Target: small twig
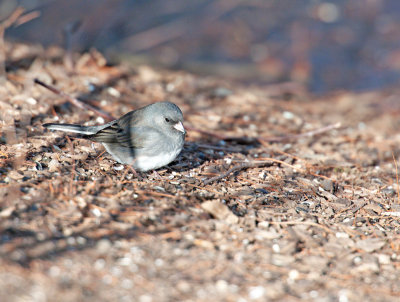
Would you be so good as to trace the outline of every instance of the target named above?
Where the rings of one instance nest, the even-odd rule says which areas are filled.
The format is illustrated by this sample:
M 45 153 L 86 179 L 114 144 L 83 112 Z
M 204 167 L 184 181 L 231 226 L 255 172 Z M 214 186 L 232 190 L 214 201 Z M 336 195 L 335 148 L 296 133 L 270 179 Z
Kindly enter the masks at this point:
M 91 111 L 98 115 L 102 117 L 107 121 L 111 121 L 115 119 L 114 117 L 109 114 L 86 103 L 85 103 L 78 99 L 73 97 L 58 89 L 43 82 L 36 78 L 33 82 L 42 86 L 56 94 L 61 96 L 64 97 L 70 101 L 72 105 L 76 106 L 78 108 Z
M 23 13 L 25 9 L 21 7 L 17 7 L 13 13 L 6 19 L 0 23 L 0 84 L 4 84 L 6 80 L 6 50 L 4 38 L 5 30 L 14 24 Z
M 204 185 L 207 185 L 213 182 L 221 179 L 226 177 L 230 174 L 244 169 L 259 167 L 270 165 L 272 165 L 271 161 L 252 161 L 254 162 L 250 162 L 242 163 L 231 168 L 225 172 L 221 174 L 204 181 Z
M 74 181 L 76 174 L 76 161 L 74 160 L 72 164 L 72 168 L 71 177 L 69 184 L 69 188 L 70 198 L 72 199 L 75 194 L 76 196 L 76 184 L 75 186 Z
M 22 7 L 17 7 L 8 18 L 3 21 L 2 21 L 0 26 L 4 29 L 5 29 L 12 26 L 14 24 L 15 24 L 24 12 L 26 10 Z
M 6 80 L 6 50 L 4 37 L 6 29 L 12 26 L 16 26 L 15 27 L 30 21 L 40 16 L 40 12 L 36 11 L 31 12 L 24 15 L 23 14 L 25 10 L 23 7 L 17 7 L 11 15 L 0 23 L 0 83 L 4 83 Z
M 104 150 L 94 159 L 99 160 L 100 160 L 101 156 L 106 153 L 106 150 Z
M 36 18 L 40 17 L 41 13 L 40 11 L 32 11 L 30 12 L 25 14 L 21 16 L 14 22 L 14 26 L 17 27 L 31 21 Z
M 358 205 L 354 206 L 351 210 L 352 213 L 354 214 L 360 210 L 368 204 L 368 203 L 369 202 L 365 201 L 363 202 Z
M 399 182 L 398 169 L 397 162 L 394 155 L 393 150 L 392 152 L 392 156 L 395 164 L 396 174 L 397 190 L 398 200 L 398 204 L 400 204 L 400 193 Z

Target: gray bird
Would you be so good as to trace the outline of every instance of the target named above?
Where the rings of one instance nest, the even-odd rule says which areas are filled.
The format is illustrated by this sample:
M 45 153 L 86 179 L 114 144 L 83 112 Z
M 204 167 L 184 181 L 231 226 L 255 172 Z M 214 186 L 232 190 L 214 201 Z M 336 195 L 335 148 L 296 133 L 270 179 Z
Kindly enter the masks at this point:
M 166 165 L 173 161 L 179 154 L 183 148 L 186 131 L 183 126 L 183 116 L 179 107 L 173 103 L 165 101 L 152 104 L 130 112 L 118 119 L 103 125 L 95 126 L 85 126 L 70 124 L 62 124 L 50 123 L 42 125 L 48 129 L 77 133 L 81 134 L 83 138 L 102 143 L 107 150 L 117 162 L 131 165 L 135 170 L 142 171 L 146 171 L 156 169 Z

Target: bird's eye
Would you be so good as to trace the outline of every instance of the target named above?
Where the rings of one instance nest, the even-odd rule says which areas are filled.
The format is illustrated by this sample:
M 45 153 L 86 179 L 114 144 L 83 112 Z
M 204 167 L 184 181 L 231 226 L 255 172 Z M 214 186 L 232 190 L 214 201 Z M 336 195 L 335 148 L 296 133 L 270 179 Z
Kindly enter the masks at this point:
M 170 121 L 170 119 L 169 118 L 165 118 L 165 120 L 168 124 Z

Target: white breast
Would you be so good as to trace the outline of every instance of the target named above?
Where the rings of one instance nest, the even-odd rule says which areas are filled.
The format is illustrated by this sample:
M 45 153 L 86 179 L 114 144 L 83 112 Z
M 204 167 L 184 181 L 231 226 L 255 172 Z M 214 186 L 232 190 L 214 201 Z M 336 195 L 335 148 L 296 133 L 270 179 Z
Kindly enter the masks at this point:
M 176 152 L 171 153 L 167 154 L 168 153 L 162 153 L 155 156 L 137 156 L 132 164 L 133 168 L 138 170 L 141 171 L 146 171 L 156 169 L 166 165 L 173 161 L 178 155 L 179 154 L 181 150 L 178 149 Z

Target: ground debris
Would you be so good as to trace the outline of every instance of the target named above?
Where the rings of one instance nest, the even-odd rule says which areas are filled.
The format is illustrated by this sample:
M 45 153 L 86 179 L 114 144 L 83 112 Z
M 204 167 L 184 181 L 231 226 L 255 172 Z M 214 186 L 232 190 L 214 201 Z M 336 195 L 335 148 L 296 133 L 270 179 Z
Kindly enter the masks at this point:
M 397 301 L 400 294 L 398 265 L 400 260 L 400 207 L 397 164 L 400 154 L 398 129 L 400 125 L 399 112 L 389 110 L 388 99 L 398 98 L 399 91 L 356 93 L 344 92 L 322 98 L 310 97 L 301 89 L 296 97 L 286 99 L 284 87 L 253 86 L 247 87 L 210 77 L 202 77 L 178 71 L 159 71 L 146 66 L 138 67 L 108 66 L 99 53 L 93 51 L 77 58 L 77 68 L 72 75 L 58 59 L 47 59 L 51 50 L 41 50 L 41 54 L 28 67 L 10 69 L 6 83 L 0 89 L 0 115 L 2 122 L 0 144 L 0 292 L 12 300 L 115 301 L 203 301 L 211 295 L 218 301 L 278 300 L 283 301 Z M 41 125 L 50 122 L 81 123 L 92 125 L 104 121 L 107 115 L 100 116 L 90 108 L 95 107 L 113 116 L 119 116 L 131 110 L 166 98 L 182 108 L 188 133 L 184 150 L 174 162 L 154 173 L 134 174 L 129 167 L 116 164 L 100 145 L 69 135 L 45 131 Z M 36 78 L 89 105 L 79 109 L 71 98 L 58 95 L 32 82 Z M 25 45 L 9 44 L 10 53 Z

